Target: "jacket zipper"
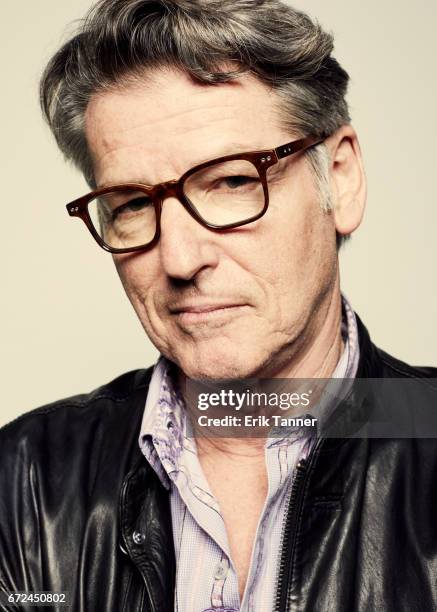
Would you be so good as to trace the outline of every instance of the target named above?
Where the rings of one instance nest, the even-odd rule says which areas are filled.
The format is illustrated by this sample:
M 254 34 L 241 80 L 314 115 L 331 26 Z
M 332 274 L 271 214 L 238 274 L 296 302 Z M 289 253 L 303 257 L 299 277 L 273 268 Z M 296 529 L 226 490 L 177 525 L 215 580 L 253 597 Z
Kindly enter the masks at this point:
M 288 581 L 285 580 L 285 573 L 289 567 L 293 552 L 293 541 L 297 526 L 295 521 L 293 520 L 298 502 L 298 495 L 301 490 L 301 484 L 306 473 L 307 459 L 302 459 L 296 464 L 295 472 L 291 488 L 290 496 L 287 511 L 285 516 L 283 528 L 282 545 L 280 556 L 276 596 L 274 612 L 286 612 L 288 589 Z

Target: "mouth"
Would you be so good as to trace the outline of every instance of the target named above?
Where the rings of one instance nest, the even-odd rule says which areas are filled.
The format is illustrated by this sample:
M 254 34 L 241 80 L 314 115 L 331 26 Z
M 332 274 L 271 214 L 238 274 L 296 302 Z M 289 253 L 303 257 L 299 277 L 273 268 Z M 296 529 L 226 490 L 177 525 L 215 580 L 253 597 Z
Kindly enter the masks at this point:
M 230 303 L 226 304 L 220 303 L 215 304 L 204 304 L 200 305 L 194 304 L 185 306 L 178 308 L 171 309 L 172 314 L 182 326 L 189 326 L 203 324 L 223 324 L 233 320 L 234 318 L 246 313 L 249 306 L 246 304 L 236 304 Z

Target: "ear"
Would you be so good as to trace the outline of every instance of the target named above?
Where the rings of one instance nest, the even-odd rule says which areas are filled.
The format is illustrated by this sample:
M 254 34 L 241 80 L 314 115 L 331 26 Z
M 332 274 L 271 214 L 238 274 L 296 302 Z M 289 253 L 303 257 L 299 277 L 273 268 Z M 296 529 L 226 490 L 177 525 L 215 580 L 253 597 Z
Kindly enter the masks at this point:
M 366 180 L 363 167 L 361 152 L 356 132 L 349 124 L 338 129 L 325 141 L 330 153 L 330 174 L 333 202 L 332 201 L 335 226 L 338 233 L 342 235 L 347 235 L 353 232 L 360 224 L 364 213 L 366 198 Z

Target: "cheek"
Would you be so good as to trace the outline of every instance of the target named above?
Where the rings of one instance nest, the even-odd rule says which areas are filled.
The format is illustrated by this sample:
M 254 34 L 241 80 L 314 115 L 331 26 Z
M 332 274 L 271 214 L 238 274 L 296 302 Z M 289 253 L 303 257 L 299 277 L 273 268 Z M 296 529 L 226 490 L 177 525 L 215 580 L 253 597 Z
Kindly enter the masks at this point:
M 322 211 L 312 184 L 303 189 L 301 194 L 291 193 L 288 197 L 285 192 L 276 198 L 262 228 L 258 249 L 259 271 L 274 289 L 277 297 L 287 309 L 304 301 L 311 301 L 315 294 L 323 290 L 332 281 L 336 268 L 335 228 L 332 215 Z
M 125 291 L 128 297 L 139 316 L 142 316 L 141 305 L 145 303 L 150 303 L 153 298 L 153 289 L 156 285 L 158 277 L 156 263 L 152 253 L 143 253 L 139 254 L 113 255 L 114 264 Z
M 114 256 L 114 263 L 128 298 L 146 334 L 155 346 L 161 353 L 168 354 L 169 350 L 171 335 L 160 307 L 160 299 L 164 294 L 164 288 L 159 286 L 160 278 L 159 271 L 156 266 L 152 253 L 143 253 L 129 259 L 125 256 Z

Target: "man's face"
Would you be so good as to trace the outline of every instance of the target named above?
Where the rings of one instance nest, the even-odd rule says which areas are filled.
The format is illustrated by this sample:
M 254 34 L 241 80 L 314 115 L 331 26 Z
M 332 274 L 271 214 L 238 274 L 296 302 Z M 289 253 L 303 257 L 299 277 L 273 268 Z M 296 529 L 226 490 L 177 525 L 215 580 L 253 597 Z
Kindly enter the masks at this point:
M 151 251 L 113 256 L 115 264 L 127 294 L 148 336 L 161 353 L 176 363 L 190 378 L 220 378 L 274 375 L 290 361 L 314 333 L 331 297 L 337 273 L 335 230 L 332 216 L 321 210 L 312 172 L 303 156 L 298 154 L 280 161 L 268 173 L 270 201 L 268 212 L 256 222 L 226 232 L 214 232 L 198 224 L 175 198 L 164 200 L 159 243 Z M 298 137 L 281 129 L 275 109 L 275 94 L 249 74 L 233 83 L 211 86 L 195 84 L 184 74 L 167 70 L 147 74 L 143 83 L 115 92 L 107 92 L 92 99 L 86 112 L 86 133 L 93 159 L 97 186 L 133 181 L 151 185 L 180 177 L 190 167 L 207 160 L 228 154 L 276 147 Z

